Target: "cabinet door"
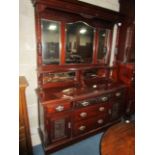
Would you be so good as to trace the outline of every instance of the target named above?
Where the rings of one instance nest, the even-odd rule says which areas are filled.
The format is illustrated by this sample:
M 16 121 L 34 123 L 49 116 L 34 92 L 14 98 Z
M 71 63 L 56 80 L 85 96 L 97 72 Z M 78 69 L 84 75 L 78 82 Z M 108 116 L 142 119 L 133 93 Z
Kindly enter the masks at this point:
M 69 138 L 71 134 L 71 125 L 70 116 L 66 116 L 64 117 L 57 118 L 55 119 L 51 119 L 50 122 L 50 132 L 51 142 L 53 142 L 64 139 Z
M 121 116 L 123 112 L 123 105 L 121 101 L 117 101 L 112 103 L 111 102 L 109 112 L 110 116 L 110 120 L 112 121 L 118 119 L 120 116 L 121 118 Z

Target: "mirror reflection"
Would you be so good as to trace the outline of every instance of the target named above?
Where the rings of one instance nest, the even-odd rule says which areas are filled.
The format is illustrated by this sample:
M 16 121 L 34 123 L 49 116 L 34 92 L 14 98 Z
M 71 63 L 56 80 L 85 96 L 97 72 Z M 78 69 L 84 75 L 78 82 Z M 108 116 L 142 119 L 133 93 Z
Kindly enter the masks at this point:
M 107 56 L 108 58 L 108 53 L 110 49 L 110 38 L 111 30 L 105 29 L 101 30 L 99 32 L 99 37 L 98 52 L 98 62 L 100 63 L 104 63 L 106 64 L 108 59 Z
M 72 72 L 68 72 L 54 73 L 44 73 L 43 76 L 43 84 L 54 82 L 62 82 L 70 80 L 74 80 L 75 76 L 75 72 L 70 71 Z
M 57 22 L 43 19 L 41 20 L 42 36 L 42 56 L 43 64 L 59 64 L 59 48 L 60 28 L 60 24 Z
M 93 44 L 94 32 L 94 28 L 93 28 L 87 24 L 82 22 L 77 22 L 70 24 L 70 23 L 66 25 L 66 63 L 90 63 L 92 62 L 93 52 Z

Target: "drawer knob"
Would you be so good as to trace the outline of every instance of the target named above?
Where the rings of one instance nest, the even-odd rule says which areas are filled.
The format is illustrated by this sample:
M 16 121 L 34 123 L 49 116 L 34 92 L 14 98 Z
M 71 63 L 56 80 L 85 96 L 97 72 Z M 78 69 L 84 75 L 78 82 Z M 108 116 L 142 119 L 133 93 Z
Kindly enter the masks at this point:
M 104 107 L 100 107 L 99 110 L 101 112 L 105 110 L 105 108 Z
M 79 127 L 80 132 L 81 131 L 84 131 L 86 128 L 86 126 L 83 126 L 83 125 Z
M 64 110 L 64 106 L 58 105 L 60 106 L 58 106 L 54 109 L 58 112 L 60 112 Z
M 111 109 L 108 110 L 109 115 L 113 114 L 112 113 Z
M 87 113 L 86 112 L 82 112 L 81 114 L 80 112 L 80 116 L 84 118 L 87 117 Z
M 102 124 L 103 123 L 103 119 L 99 119 L 97 122 L 98 124 Z
M 100 99 L 104 102 L 108 100 L 108 98 L 109 97 L 105 96 Z
M 122 93 L 118 92 L 114 95 L 117 97 L 121 96 L 121 94 Z
M 81 103 L 83 106 L 88 106 L 89 104 L 90 103 L 86 101 Z

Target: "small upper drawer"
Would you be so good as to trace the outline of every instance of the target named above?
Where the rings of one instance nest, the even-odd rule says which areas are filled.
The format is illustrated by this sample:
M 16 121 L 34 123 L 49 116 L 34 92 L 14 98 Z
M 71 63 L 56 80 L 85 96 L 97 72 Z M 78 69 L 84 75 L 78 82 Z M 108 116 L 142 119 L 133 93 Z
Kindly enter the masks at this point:
M 51 104 L 50 104 L 46 106 L 47 113 L 53 114 L 51 113 L 57 113 L 69 110 L 70 108 L 71 110 L 71 103 L 69 102 L 61 102 L 63 103 Z
M 93 99 L 84 100 L 75 102 L 74 106 L 77 108 L 90 106 L 91 105 L 98 103 L 97 100 L 97 98 L 91 98 Z
M 85 107 L 97 104 L 104 103 L 108 102 L 109 100 L 112 96 L 112 94 L 105 94 L 92 98 L 86 100 L 76 101 L 74 104 L 75 108 L 78 108 Z

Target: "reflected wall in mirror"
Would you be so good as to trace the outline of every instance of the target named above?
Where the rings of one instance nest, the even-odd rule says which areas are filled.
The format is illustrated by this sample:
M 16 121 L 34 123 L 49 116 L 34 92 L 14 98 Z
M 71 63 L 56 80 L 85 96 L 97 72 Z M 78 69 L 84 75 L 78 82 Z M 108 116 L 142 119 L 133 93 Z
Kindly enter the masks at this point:
M 43 64 L 59 64 L 59 53 L 60 47 L 59 49 L 60 32 L 60 26 L 59 22 L 48 20 L 42 19 L 41 21 L 42 37 L 42 58 Z
M 93 46 L 94 32 L 94 28 L 83 22 L 76 22 L 74 23 L 70 23 L 66 24 L 66 59 L 66 63 L 92 63 L 93 51 Z
M 111 41 L 110 43 L 111 30 L 107 29 L 102 29 L 104 30 L 99 30 L 99 39 L 98 50 L 98 54 L 97 59 L 98 57 L 98 62 L 101 63 L 107 64 L 108 62 L 108 54 L 109 56 L 108 52 L 110 51 L 110 45 Z

